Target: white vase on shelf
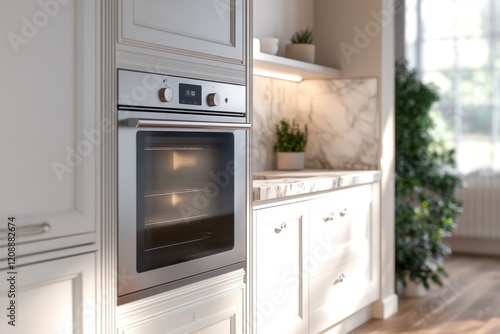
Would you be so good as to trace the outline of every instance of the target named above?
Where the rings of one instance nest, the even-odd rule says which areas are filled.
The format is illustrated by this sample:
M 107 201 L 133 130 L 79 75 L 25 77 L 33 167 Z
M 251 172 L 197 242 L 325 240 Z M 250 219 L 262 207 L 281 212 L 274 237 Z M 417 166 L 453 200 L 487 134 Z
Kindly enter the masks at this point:
M 259 37 L 260 47 L 260 51 L 263 53 L 271 54 L 272 55 L 276 55 L 278 51 L 279 45 L 279 39 L 274 37 L 261 37 L 260 39 Z

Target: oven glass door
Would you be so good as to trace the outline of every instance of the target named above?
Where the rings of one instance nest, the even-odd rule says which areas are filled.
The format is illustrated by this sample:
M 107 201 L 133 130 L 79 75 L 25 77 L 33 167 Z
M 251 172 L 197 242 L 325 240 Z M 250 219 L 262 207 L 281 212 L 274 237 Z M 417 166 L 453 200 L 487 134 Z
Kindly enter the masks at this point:
M 137 247 L 136 268 L 139 273 L 231 250 L 234 246 L 235 209 L 234 204 L 234 137 L 233 133 L 137 131 L 137 164 L 136 168 L 137 192 Z

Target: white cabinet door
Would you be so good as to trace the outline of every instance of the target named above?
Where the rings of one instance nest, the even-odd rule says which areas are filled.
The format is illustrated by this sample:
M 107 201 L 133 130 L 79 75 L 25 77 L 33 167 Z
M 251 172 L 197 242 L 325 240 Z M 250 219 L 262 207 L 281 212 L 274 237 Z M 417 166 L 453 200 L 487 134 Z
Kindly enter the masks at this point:
M 0 323 L 0 333 L 6 334 L 29 333 L 76 333 L 91 334 L 96 332 L 95 253 L 90 253 L 19 267 L 14 270 L 14 274 L 9 270 L 0 271 L 0 304 L 4 314 Z M 13 321 L 14 326 L 8 323 Z
M 85 243 L 92 242 L 96 219 L 96 165 L 102 131 L 109 131 L 96 125 L 98 80 L 96 69 L 97 26 L 97 13 L 95 0 L 75 1 L 52 0 L 48 1 L 30 0 L 18 1 L 0 0 L 0 34 L 5 37 L 0 40 L 0 61 L 2 68 L 0 79 L 0 98 L 2 102 L 0 129 L 0 151 L 2 155 L 2 164 L 0 176 L 0 239 L 4 239 L 7 225 L 7 216 L 16 215 L 16 241 L 26 245 L 19 248 L 18 256 Z M 5 245 L 5 239 L 0 241 L 0 258 L 6 254 L 1 247 Z M 75 236 L 65 242 L 60 237 Z M 43 241 L 34 246 L 28 244 L 35 241 Z
M 242 270 L 212 278 L 154 296 L 119 306 L 117 310 L 117 334 L 162 334 L 166 333 L 173 334 L 243 334 L 244 296 L 245 292 L 243 278 L 245 271 Z
M 188 0 L 121 0 L 121 31 L 120 42 L 135 45 L 206 58 L 211 58 L 239 64 L 243 63 L 244 41 L 244 31 L 245 21 L 244 10 L 246 0 L 218 0 L 210 1 Z
M 305 202 L 255 211 L 254 217 L 257 231 L 255 268 L 256 272 L 256 301 L 253 307 L 252 325 L 256 333 L 271 333 L 302 334 L 307 332 L 307 319 L 308 315 L 307 300 L 307 275 L 303 271 L 306 265 L 307 243 L 307 206 Z

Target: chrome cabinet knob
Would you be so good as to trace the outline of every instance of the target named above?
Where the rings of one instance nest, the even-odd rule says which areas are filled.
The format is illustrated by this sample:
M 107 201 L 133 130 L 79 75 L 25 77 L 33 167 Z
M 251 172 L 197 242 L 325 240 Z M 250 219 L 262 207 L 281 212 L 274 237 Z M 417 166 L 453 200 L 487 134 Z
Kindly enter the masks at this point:
M 324 222 L 333 221 L 335 214 L 332 212 L 329 213 L 329 214 L 323 217 Z
M 286 223 L 282 223 L 279 227 L 275 228 L 274 231 L 277 235 L 278 234 L 284 229 L 286 229 Z
M 347 214 L 347 208 L 344 208 L 343 210 L 339 212 L 339 214 L 342 218 L 343 217 Z
M 344 273 L 340 274 L 342 275 L 338 275 L 340 276 L 336 279 L 335 280 L 333 283 L 333 285 L 335 285 L 343 282 L 346 277 Z

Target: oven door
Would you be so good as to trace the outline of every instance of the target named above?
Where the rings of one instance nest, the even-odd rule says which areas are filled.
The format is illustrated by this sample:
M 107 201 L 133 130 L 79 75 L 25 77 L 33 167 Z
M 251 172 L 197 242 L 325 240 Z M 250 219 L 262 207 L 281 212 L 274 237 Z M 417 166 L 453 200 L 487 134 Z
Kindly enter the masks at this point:
M 245 258 L 245 222 L 247 214 L 246 150 L 247 132 L 236 125 L 198 125 L 191 123 L 137 120 L 130 126 L 119 126 L 119 165 L 118 268 L 119 274 L 118 285 L 119 303 L 127 302 L 235 269 L 243 267 Z

